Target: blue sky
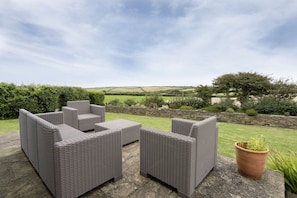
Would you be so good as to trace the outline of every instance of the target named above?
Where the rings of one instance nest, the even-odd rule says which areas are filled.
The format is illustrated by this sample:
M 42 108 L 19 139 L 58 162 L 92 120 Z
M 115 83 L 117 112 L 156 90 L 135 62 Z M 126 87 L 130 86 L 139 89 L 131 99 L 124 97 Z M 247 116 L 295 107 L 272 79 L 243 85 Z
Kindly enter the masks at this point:
M 297 74 L 297 1 L 289 0 L 181 0 L 54 0 L 47 1 L 32 0 L 0 0 L 0 67 L 1 77 L 0 82 L 6 82 L 18 84 L 44 84 L 89 87 L 118 86 L 155 86 L 159 85 L 186 86 L 211 85 L 214 79 L 224 74 L 242 72 L 255 72 L 269 76 L 275 79 L 285 78 L 296 82 Z

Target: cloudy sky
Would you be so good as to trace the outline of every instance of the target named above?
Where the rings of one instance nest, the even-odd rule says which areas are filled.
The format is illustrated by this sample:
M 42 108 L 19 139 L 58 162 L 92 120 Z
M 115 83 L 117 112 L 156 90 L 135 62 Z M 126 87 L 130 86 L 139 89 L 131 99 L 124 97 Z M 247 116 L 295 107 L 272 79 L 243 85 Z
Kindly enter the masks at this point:
M 242 72 L 256 72 L 260 74 L 268 75 L 275 79 L 284 78 L 297 82 L 297 1 L 291 0 L 151 0 L 0 0 L 0 82 L 5 82 L 19 84 L 44 84 L 89 87 L 118 86 L 147 86 L 166 85 L 187 86 L 210 85 L 215 78 L 224 74 Z

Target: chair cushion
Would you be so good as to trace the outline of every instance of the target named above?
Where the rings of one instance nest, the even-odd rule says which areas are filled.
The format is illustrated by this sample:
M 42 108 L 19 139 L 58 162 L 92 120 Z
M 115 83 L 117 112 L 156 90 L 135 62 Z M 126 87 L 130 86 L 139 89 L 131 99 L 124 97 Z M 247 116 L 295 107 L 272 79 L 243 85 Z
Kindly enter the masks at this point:
M 78 120 L 81 121 L 79 120 L 91 119 L 96 118 L 100 118 L 101 116 L 94 114 L 89 114 L 91 113 L 87 114 L 84 114 L 78 115 Z
M 80 114 L 82 115 L 78 115 L 78 126 L 79 130 L 84 131 L 90 130 L 94 129 L 95 125 L 95 123 L 101 122 L 101 116 L 93 114 Z
M 59 129 L 62 139 L 63 140 L 71 139 L 72 138 L 82 136 L 88 135 L 68 125 L 64 124 L 60 124 L 58 125 L 57 126 Z

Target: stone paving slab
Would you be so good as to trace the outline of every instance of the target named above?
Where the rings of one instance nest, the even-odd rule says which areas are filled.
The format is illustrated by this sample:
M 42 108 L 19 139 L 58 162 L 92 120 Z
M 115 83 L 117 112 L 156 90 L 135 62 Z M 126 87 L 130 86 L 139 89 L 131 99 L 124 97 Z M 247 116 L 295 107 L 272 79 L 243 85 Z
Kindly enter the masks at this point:
M 209 198 L 248 198 L 261 197 L 266 198 L 285 197 L 284 192 L 284 182 L 283 175 L 274 171 L 266 170 L 261 180 L 255 180 L 243 177 L 237 173 L 235 160 L 222 156 L 218 156 L 218 165 L 203 181 L 196 189 L 194 197 Z M 36 197 L 51 198 L 51 195 L 41 180 L 20 148 L 19 132 L 13 132 L 0 135 L 0 174 L 1 178 L 0 183 L 0 198 L 31 197 Z M 156 198 L 160 197 L 169 198 L 175 198 L 179 197 L 175 190 L 165 184 L 161 183 L 154 179 L 144 177 L 139 174 L 139 141 L 123 147 L 123 178 L 116 182 L 109 181 L 104 184 L 81 196 L 82 198 L 105 197 L 112 197 L 119 198 L 123 197 L 140 198 Z

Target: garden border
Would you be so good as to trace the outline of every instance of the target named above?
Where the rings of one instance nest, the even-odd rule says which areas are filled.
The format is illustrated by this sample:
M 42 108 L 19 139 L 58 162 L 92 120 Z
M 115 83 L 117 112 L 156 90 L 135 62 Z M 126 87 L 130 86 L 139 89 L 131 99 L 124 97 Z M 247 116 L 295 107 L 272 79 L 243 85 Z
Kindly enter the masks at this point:
M 216 116 L 218 121 L 221 122 L 233 123 L 251 125 L 265 126 L 286 128 L 297 129 L 297 116 L 268 115 L 264 114 L 259 114 L 256 116 L 249 116 L 243 113 L 237 113 L 215 112 L 210 112 L 202 110 L 185 110 L 165 108 L 158 108 L 160 109 L 137 107 L 128 107 L 110 106 L 106 106 L 106 112 L 121 113 L 148 116 L 163 117 L 167 117 L 171 118 L 176 117 L 187 119 L 200 120 L 212 116 Z

